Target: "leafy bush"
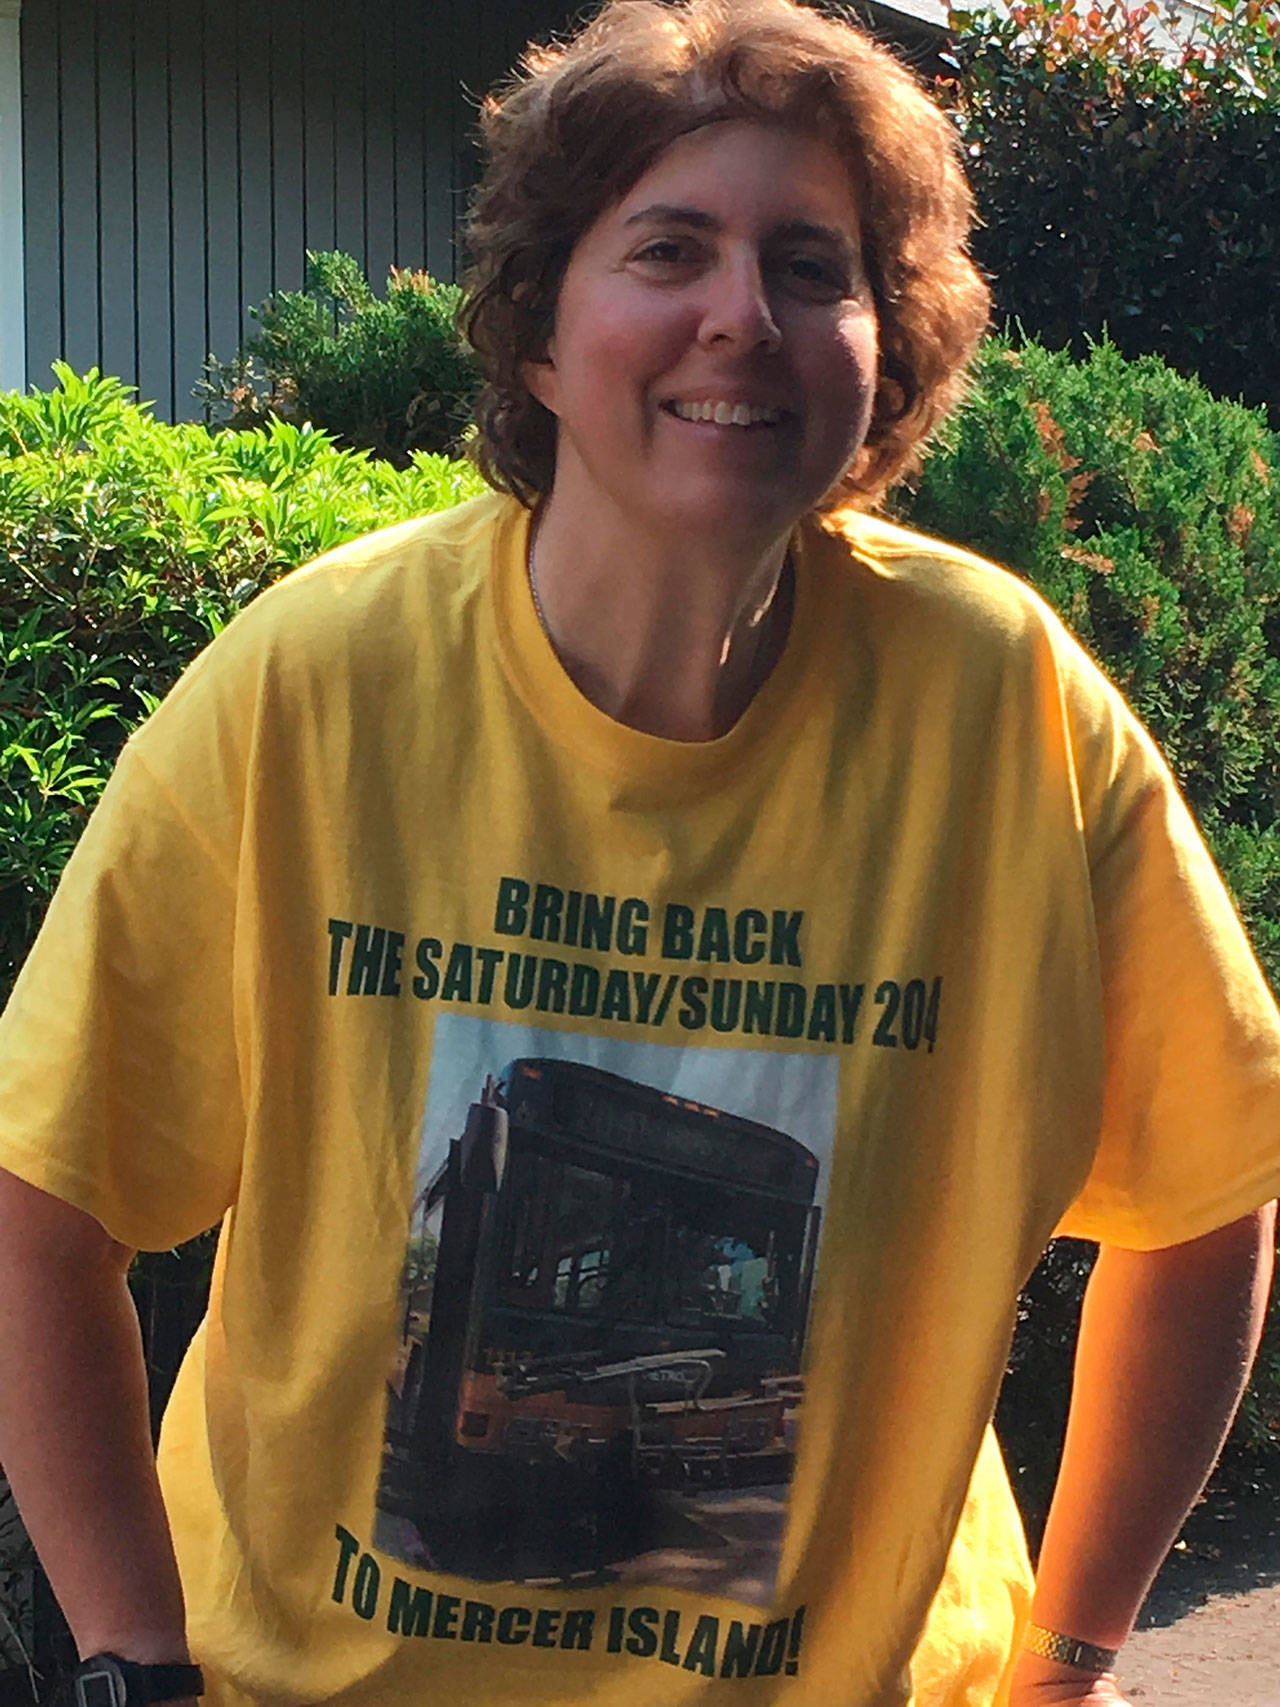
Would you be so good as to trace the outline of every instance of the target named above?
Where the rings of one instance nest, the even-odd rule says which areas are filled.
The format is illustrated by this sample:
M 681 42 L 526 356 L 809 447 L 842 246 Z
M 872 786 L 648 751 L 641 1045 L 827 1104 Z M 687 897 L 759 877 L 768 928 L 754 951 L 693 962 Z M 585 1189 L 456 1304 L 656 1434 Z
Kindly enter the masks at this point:
M 432 280 L 425 272 L 392 268 L 384 301 L 375 296 L 354 258 L 341 252 L 308 252 L 305 289 L 275 294 L 251 313 L 262 328 L 228 364 L 212 358 L 194 394 L 205 401 L 207 418 L 238 428 L 262 425 L 274 418 L 325 429 L 345 448 L 366 449 L 402 468 L 416 451 L 442 453 L 456 450 L 464 434 L 479 379 L 473 358 L 454 327 L 460 287 Z
M 262 429 L 214 434 L 199 425 L 168 427 L 131 403 L 127 387 L 94 371 L 82 379 L 59 363 L 59 387 L 50 393 L 0 394 L 0 1000 L 29 946 L 59 872 L 128 732 L 152 708 L 191 657 L 265 584 L 328 547 L 395 521 L 448 506 L 480 489 L 479 476 L 466 465 L 417 452 L 403 472 L 363 454 L 339 451 L 324 433 L 276 421 Z
M 1016 350 L 1006 339 L 984 345 L 971 398 L 947 426 L 914 491 L 899 494 L 893 506 L 901 517 L 1008 565 L 1034 582 L 1106 668 L 1159 741 L 1210 841 L 1274 985 L 1280 986 L 1280 531 L 1280 468 L 1275 439 L 1259 415 L 1218 399 L 1151 356 L 1127 362 L 1110 342 L 1095 346 L 1080 364 L 1033 341 Z
M 1084 355 L 1087 340 L 1108 334 L 1125 354 L 1159 353 L 1182 373 L 1197 373 L 1215 393 L 1269 406 L 1273 424 L 1280 424 L 1280 171 L 1280 11 L 1257 1 L 1214 9 L 1192 32 L 1181 22 L 1182 48 L 1171 53 L 1154 4 L 1026 0 L 1006 14 L 952 10 L 959 74 L 946 91 L 957 111 L 983 222 L 974 249 L 994 279 L 998 311 L 1050 345 Z

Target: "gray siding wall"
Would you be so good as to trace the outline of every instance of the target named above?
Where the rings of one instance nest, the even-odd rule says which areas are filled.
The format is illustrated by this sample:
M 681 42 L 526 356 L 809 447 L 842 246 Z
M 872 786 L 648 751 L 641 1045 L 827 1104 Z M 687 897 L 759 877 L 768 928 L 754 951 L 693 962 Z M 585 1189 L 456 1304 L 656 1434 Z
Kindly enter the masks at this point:
M 252 326 L 244 311 L 274 291 L 302 284 L 305 250 L 343 248 L 359 258 L 379 290 L 391 263 L 453 276 L 459 218 L 472 171 L 475 98 L 509 67 L 526 40 L 564 23 L 574 6 L 544 0 L 205 0 L 24 0 L 21 16 L 24 153 L 24 255 L 28 385 L 50 384 L 49 363 L 59 355 L 80 371 L 95 365 L 135 385 L 164 419 L 194 418 L 199 410 L 190 393 L 209 351 L 228 360 Z

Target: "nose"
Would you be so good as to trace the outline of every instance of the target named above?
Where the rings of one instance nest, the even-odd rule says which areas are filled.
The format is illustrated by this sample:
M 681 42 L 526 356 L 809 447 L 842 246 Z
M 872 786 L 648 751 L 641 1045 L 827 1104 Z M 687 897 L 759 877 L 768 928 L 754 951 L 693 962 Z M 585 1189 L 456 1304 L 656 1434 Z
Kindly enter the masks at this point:
M 708 276 L 708 297 L 700 331 L 700 342 L 706 346 L 735 347 L 744 350 L 775 351 L 781 346 L 782 336 L 775 317 L 758 255 L 753 252 L 730 257 Z

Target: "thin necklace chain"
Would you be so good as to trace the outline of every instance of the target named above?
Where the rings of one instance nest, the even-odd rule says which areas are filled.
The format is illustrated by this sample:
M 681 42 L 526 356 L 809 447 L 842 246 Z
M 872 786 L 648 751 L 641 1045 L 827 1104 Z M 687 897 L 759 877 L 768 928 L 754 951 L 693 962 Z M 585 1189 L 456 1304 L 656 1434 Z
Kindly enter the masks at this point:
M 558 651 L 547 620 L 539 590 L 536 565 L 537 522 L 532 525 L 529 541 L 528 558 L 528 580 L 535 612 L 542 632 L 553 649 Z M 793 573 L 791 552 L 788 548 L 771 600 L 757 619 L 766 622 L 777 621 L 778 605 L 788 578 Z M 758 645 L 761 652 L 767 648 L 767 635 L 761 635 Z M 729 642 L 727 636 L 722 663 L 727 659 Z
M 551 640 L 550 631 L 540 597 L 536 571 L 536 546 L 537 530 L 535 524 L 531 533 L 528 556 L 528 574 L 530 589 L 535 610 L 540 625 L 547 640 Z

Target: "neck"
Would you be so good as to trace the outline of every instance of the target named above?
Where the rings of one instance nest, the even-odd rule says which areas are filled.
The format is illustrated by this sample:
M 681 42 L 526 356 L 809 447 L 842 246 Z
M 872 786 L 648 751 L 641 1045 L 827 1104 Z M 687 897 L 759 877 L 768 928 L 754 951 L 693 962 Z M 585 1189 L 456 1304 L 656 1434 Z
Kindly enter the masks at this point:
M 643 534 L 618 518 L 572 505 L 552 492 L 535 519 L 531 535 L 530 569 L 539 615 L 562 664 L 584 696 L 613 719 L 650 734 L 681 741 L 703 741 L 723 735 L 737 722 L 776 662 L 785 641 L 789 611 L 780 583 L 787 552 L 787 537 L 747 542 L 667 533 Z

